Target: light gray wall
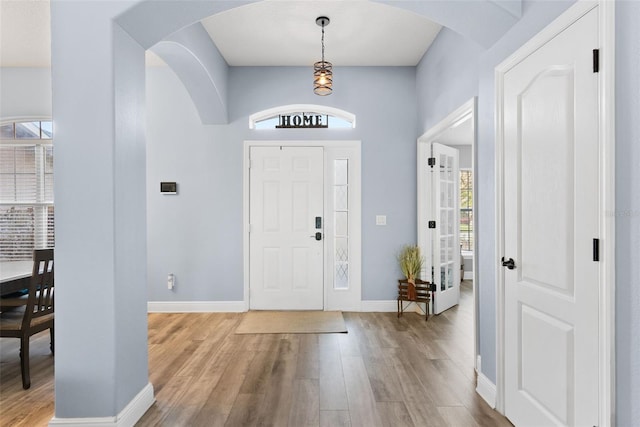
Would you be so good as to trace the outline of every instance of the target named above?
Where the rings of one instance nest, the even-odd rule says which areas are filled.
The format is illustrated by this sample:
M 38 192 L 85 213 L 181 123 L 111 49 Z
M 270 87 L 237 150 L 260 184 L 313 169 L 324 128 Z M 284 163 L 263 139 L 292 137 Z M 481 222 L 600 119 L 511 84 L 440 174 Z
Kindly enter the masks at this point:
M 497 65 L 564 11 L 572 2 L 527 1 L 523 3 L 523 17 L 492 47 L 484 52 L 473 42 L 465 39 L 449 29 L 442 30 L 417 67 L 418 104 L 420 132 L 424 132 L 462 104 L 478 94 L 478 120 L 476 155 L 476 223 L 478 241 L 478 281 L 477 285 L 479 304 L 478 322 L 480 354 L 482 358 L 482 373 L 492 381 L 496 382 L 496 326 L 495 263 L 497 259 L 495 242 L 494 117 L 494 70 Z
M 480 61 L 479 78 L 477 162 L 477 200 L 478 212 L 476 222 L 478 233 L 478 260 L 480 343 L 480 353 L 482 357 L 482 371 L 494 384 L 496 380 L 496 320 L 495 267 L 499 257 L 495 252 L 495 182 L 494 177 L 495 161 L 495 137 L 494 133 L 495 91 L 494 73 L 495 67 L 556 18 L 571 5 L 573 1 L 555 1 L 551 2 L 543 1 L 528 1 L 523 3 L 523 17 L 495 45 L 483 54 Z
M 27 118 L 50 118 L 52 105 L 51 76 L 51 70 L 47 68 L 0 67 L 0 120 Z
M 228 66 L 225 60 L 201 23 L 197 22 L 175 33 L 153 46 L 151 50 L 164 60 L 176 73 L 189 93 L 193 102 L 196 106 L 202 123 L 207 124 L 226 124 L 228 120 L 227 107 L 228 100 L 227 94 Z
M 483 51 L 477 44 L 466 39 L 448 28 L 443 28 L 416 68 L 417 72 L 417 98 L 419 131 L 421 135 L 478 93 L 478 70 L 480 57 Z
M 640 29 L 640 1 L 616 1 L 616 8 L 616 208 L 614 213 L 616 222 L 616 366 L 617 425 L 622 426 L 640 425 L 640 207 L 640 126 L 638 122 L 640 115 Z
M 473 270 L 473 257 L 471 256 L 465 256 L 464 259 L 463 264 L 464 262 L 463 268 L 465 272 L 472 272 Z
M 115 375 L 115 350 L 136 352 L 147 343 L 144 337 L 133 339 L 131 348 L 124 348 L 125 338 L 114 346 L 115 336 L 128 326 L 126 314 L 131 308 L 143 313 L 138 307 L 120 306 L 113 302 L 115 294 L 122 295 L 130 281 L 116 286 L 112 253 L 129 254 L 128 249 L 115 245 L 113 209 L 124 209 L 122 198 L 116 208 L 112 196 L 115 183 L 114 168 L 122 159 L 114 163 L 114 121 L 131 119 L 113 114 L 127 111 L 113 102 L 113 51 L 121 48 L 112 45 L 113 17 L 127 27 L 127 31 L 147 48 L 167 34 L 167 22 L 177 29 L 208 14 L 230 7 L 224 2 L 195 2 L 186 9 L 184 2 L 143 2 L 130 14 L 120 14 L 132 3 L 95 1 L 88 5 L 78 2 L 53 2 L 52 6 L 54 77 L 54 114 L 59 125 L 56 141 L 56 175 L 57 279 L 65 284 L 57 293 L 57 308 L 67 307 L 67 315 L 58 317 L 57 331 L 58 347 L 56 358 L 56 415 L 69 417 L 115 415 L 121 409 L 113 381 L 122 382 L 127 394 L 139 389 L 141 373 L 128 380 Z M 640 16 L 637 2 L 617 1 L 617 184 L 616 287 L 617 408 L 618 426 L 635 425 L 640 419 L 640 343 L 640 289 L 638 279 L 640 190 L 637 118 L 640 114 L 638 87 L 640 40 L 637 26 Z M 475 94 L 479 94 L 479 142 L 478 165 L 484 170 L 479 179 L 480 201 L 481 251 L 488 254 L 480 282 L 483 373 L 495 380 L 495 299 L 493 269 L 493 203 L 493 67 L 567 7 L 566 2 L 525 2 L 523 19 L 491 49 L 481 55 L 477 76 L 460 69 L 432 89 L 448 102 L 428 103 L 429 74 L 421 68 L 437 64 L 438 57 L 419 65 L 419 124 L 416 136 Z M 450 41 L 439 54 L 458 56 L 460 63 L 477 67 L 474 45 Z M 368 191 L 368 213 L 363 214 L 364 221 L 389 206 Z M 383 155 L 368 153 L 371 166 L 364 173 L 381 173 L 373 167 L 386 163 Z M 82 309 L 87 292 L 99 303 Z M 380 232 L 367 243 L 373 244 L 385 241 L 386 233 Z M 395 108 L 381 97 L 373 100 L 384 108 Z M 86 158 L 100 158 L 92 169 L 86 165 Z M 130 253 L 133 264 L 145 254 Z M 372 296 L 387 293 L 376 287 Z M 164 15 L 150 13 L 162 6 Z M 373 177 L 371 186 L 384 180 Z M 175 130 L 177 142 L 185 139 Z M 114 319 L 122 314 L 126 318 L 116 323 Z M 227 133 L 218 129 L 222 142 Z M 415 206 L 397 208 L 415 211 Z M 389 192 L 396 188 L 390 186 L 381 190 Z M 123 356 L 118 363 L 130 363 Z M 39 114 L 28 108 L 27 115 Z M 142 210 L 136 204 L 136 216 Z M 464 50 L 472 53 L 465 59 Z M 133 292 L 138 305 L 140 298 Z
M 459 167 L 462 169 L 471 169 L 473 166 L 472 159 L 473 151 L 471 146 L 452 146 L 459 150 Z
M 148 383 L 146 303 L 145 281 L 146 248 L 145 171 L 143 103 L 144 50 L 114 23 L 113 19 L 134 3 L 123 2 L 77 2 L 57 1 L 51 3 L 53 107 L 55 138 L 54 186 L 56 209 L 56 304 L 55 409 L 57 418 L 110 417 L 117 415 Z
M 141 284 L 147 281 L 146 269 L 140 268 L 139 263 L 145 263 L 147 250 L 146 229 L 146 185 L 145 161 L 146 157 L 145 122 L 145 87 L 141 83 L 145 77 L 145 67 L 144 50 L 121 27 L 113 26 L 114 44 L 119 47 L 114 59 L 115 104 L 126 117 L 115 122 L 114 166 L 114 207 L 113 211 L 114 245 L 125 250 L 114 252 L 114 284 L 113 291 L 115 318 L 115 409 L 121 411 L 148 383 L 148 361 L 146 299 L 147 294 Z
M 242 300 L 243 277 L 242 270 L 242 141 L 234 137 L 233 127 L 226 125 L 203 125 L 189 94 L 173 71 L 165 67 L 147 68 L 146 92 L 147 108 L 147 161 L 148 299 L 152 301 L 233 301 Z M 161 180 L 178 182 L 178 195 L 161 195 L 159 189 Z M 174 290 L 167 290 L 167 276 L 170 272 L 175 274 L 176 284 Z
M 404 243 L 415 243 L 416 235 L 416 140 L 415 67 L 355 68 L 335 68 L 334 93 L 326 98 L 313 95 L 311 74 L 308 68 L 288 67 L 232 67 L 229 72 L 229 125 L 208 126 L 200 124 L 196 111 L 185 90 L 172 71 L 166 68 L 147 68 L 148 252 L 149 300 L 157 301 L 242 301 L 243 295 L 242 212 L 243 140 L 362 140 L 362 297 L 366 300 L 389 300 L 395 297 L 396 281 L 399 276 L 395 254 Z M 301 130 L 248 130 L 248 118 L 250 114 L 275 106 L 307 103 L 323 104 L 352 112 L 357 116 L 357 128 L 352 130 L 323 129 Z M 164 196 L 159 194 L 159 181 L 178 181 L 179 196 Z M 177 286 L 173 291 L 167 290 L 167 273 L 176 274 Z M 375 226 L 376 214 L 387 214 L 387 227 Z
M 379 2 L 406 9 L 427 17 L 445 27 L 452 29 L 467 38 L 475 40 L 484 47 L 492 46 L 517 20 L 520 16 L 520 4 L 522 0 L 498 0 L 444 1 L 417 1 L 395 0 L 373 0 Z
M 572 2 L 526 1 L 523 5 L 523 17 L 510 31 L 491 48 L 480 55 L 477 75 L 467 72 L 477 66 L 474 57 L 463 53 L 473 49 L 474 44 L 443 30 L 419 66 L 417 75 L 419 92 L 418 106 L 420 113 L 418 121 L 423 124 L 422 133 L 471 96 L 478 94 L 478 134 L 477 157 L 478 214 L 476 220 L 479 236 L 479 267 L 480 347 L 483 374 L 495 382 L 495 262 L 494 175 L 494 68 L 498 64 L 570 6 Z M 640 131 L 637 123 L 640 116 L 640 41 L 640 3 L 632 1 L 616 1 L 616 210 L 612 214 L 616 216 L 616 405 L 617 426 L 637 425 L 640 421 L 640 344 L 640 231 Z M 448 56 L 456 57 L 463 64 L 456 69 L 439 69 L 437 65 L 457 60 Z M 436 98 L 444 102 L 435 102 L 433 93 L 437 93 Z M 464 66 L 465 60 L 470 62 L 466 70 Z M 457 103 L 447 101 L 454 98 Z

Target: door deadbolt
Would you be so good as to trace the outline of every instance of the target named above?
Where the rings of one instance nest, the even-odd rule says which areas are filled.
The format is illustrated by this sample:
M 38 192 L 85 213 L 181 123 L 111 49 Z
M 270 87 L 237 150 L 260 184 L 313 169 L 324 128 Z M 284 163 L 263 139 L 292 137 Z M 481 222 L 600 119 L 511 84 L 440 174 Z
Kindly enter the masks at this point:
M 515 268 L 515 263 L 513 259 L 511 258 L 510 258 L 507 260 L 506 261 L 504 257 L 502 257 L 501 262 L 503 267 L 505 267 L 510 270 L 516 269 Z

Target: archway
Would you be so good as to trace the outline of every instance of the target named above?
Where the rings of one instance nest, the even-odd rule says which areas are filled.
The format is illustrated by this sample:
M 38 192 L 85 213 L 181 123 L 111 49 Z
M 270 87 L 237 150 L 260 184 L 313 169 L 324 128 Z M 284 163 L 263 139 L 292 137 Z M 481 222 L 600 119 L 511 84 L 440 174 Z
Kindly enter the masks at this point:
M 148 382 L 146 336 L 146 288 L 140 283 L 145 283 L 146 240 L 144 102 L 144 51 L 166 36 L 207 16 L 253 2 L 202 1 L 84 2 L 53 1 L 52 6 L 54 120 L 57 136 L 56 154 L 57 242 L 56 255 L 58 291 L 57 303 L 56 408 L 56 424 L 63 425 L 65 419 L 111 419 L 115 423 L 137 419 L 153 401 L 153 390 Z M 453 28 L 460 27 L 461 15 L 443 13 L 442 8 L 426 1 L 427 5 L 418 13 L 440 15 L 441 23 Z M 482 2 L 488 14 L 493 10 L 504 28 L 505 12 L 492 2 Z M 484 32 L 486 21 L 476 19 L 477 24 L 468 25 L 470 36 Z

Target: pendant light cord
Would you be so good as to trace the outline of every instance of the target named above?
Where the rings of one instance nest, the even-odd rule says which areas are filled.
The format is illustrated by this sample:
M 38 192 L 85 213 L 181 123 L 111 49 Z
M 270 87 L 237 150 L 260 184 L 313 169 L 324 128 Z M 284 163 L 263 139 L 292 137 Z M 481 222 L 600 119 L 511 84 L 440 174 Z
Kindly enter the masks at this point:
M 324 49 L 325 51 L 324 42 L 324 33 L 325 35 L 324 29 L 325 25 L 323 21 L 322 26 L 322 35 L 321 39 L 322 51 L 322 62 L 324 65 Z

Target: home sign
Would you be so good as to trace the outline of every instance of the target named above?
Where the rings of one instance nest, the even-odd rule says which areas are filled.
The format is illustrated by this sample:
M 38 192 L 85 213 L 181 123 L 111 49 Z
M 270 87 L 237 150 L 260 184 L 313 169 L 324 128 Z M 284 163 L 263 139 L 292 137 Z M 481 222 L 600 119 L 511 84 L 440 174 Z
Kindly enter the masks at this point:
M 328 116 L 326 115 L 299 113 L 297 114 L 279 115 L 279 121 L 275 128 L 328 128 Z

